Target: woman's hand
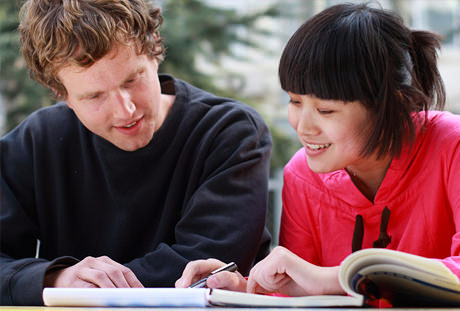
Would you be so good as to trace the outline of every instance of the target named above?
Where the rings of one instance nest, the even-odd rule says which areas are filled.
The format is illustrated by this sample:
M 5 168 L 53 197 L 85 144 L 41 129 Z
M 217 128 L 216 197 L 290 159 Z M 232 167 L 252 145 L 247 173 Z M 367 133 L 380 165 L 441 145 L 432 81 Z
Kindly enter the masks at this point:
M 180 279 L 176 280 L 175 287 L 184 288 L 210 275 L 211 272 L 225 265 L 226 264 L 216 259 L 208 259 L 206 260 L 198 260 L 190 262 L 186 266 Z M 234 272 L 222 271 L 208 278 L 206 284 L 210 288 L 216 288 L 237 291 L 245 291 L 247 280 L 238 272 Z
M 338 278 L 338 267 L 320 267 L 309 263 L 285 248 L 278 246 L 264 259 L 254 266 L 249 275 L 247 286 L 247 291 L 251 293 L 279 293 L 291 296 L 300 296 L 329 294 L 345 294 L 339 283 Z

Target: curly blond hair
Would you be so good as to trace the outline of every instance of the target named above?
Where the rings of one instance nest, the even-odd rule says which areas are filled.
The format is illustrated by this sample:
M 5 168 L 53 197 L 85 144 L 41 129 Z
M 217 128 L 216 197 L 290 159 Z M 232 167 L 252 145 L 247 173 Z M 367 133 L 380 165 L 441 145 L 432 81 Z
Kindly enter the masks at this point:
M 151 6 L 143 0 L 27 0 L 21 8 L 19 29 L 21 37 L 21 49 L 32 78 L 53 91 L 55 99 L 66 99 L 67 91 L 57 76 L 58 71 L 66 65 L 72 64 L 86 68 L 109 53 L 116 44 L 135 44 L 138 53 L 147 55 L 161 62 L 163 58 L 164 48 L 159 32 L 159 28 L 163 20 L 160 9 Z

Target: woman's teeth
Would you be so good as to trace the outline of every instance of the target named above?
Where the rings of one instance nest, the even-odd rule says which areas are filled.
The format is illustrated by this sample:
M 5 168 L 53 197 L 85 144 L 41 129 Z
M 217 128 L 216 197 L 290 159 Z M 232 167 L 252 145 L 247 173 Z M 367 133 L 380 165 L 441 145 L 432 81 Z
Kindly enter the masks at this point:
M 329 143 L 327 144 L 320 144 L 322 145 L 314 144 L 306 144 L 307 147 L 314 150 L 318 150 L 320 149 L 329 147 L 331 144 Z

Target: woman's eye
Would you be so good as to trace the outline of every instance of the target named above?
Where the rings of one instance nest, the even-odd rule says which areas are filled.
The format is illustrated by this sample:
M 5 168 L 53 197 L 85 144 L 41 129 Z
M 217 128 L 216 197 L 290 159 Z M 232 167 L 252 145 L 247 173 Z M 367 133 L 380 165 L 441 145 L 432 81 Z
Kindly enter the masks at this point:
M 291 99 L 290 101 L 289 99 L 289 104 L 297 105 L 300 104 L 300 101 L 296 101 Z
M 329 114 L 333 113 L 333 110 L 319 109 L 318 108 L 318 112 L 321 114 Z

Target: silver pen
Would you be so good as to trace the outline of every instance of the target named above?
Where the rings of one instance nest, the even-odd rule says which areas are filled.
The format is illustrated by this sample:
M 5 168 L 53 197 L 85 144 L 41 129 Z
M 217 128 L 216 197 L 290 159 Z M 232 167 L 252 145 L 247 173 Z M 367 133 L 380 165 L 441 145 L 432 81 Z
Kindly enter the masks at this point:
M 206 286 L 206 282 L 209 277 L 222 271 L 227 271 L 232 272 L 236 271 L 238 267 L 237 266 L 234 262 L 231 262 L 213 271 L 206 277 L 189 286 L 189 288 L 199 288 L 204 287 Z

